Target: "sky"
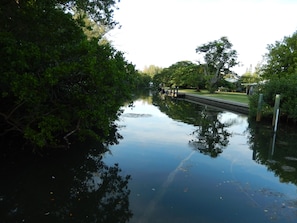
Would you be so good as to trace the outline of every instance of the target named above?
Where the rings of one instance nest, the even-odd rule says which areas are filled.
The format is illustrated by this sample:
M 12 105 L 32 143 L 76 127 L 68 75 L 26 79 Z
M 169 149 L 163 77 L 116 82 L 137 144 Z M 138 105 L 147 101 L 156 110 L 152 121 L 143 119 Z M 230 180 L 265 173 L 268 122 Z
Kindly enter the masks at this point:
M 116 28 L 108 33 L 108 37 L 112 42 L 113 46 L 124 53 L 126 60 L 135 65 L 138 70 L 142 70 L 150 65 L 154 65 L 160 67 L 165 68 L 177 62 L 185 60 L 195 62 L 201 60 L 201 56 L 196 53 L 195 49 L 199 46 L 208 42 L 220 39 L 222 36 L 226 36 L 233 45 L 233 47 L 238 53 L 238 59 L 241 65 L 232 69 L 241 76 L 251 65 L 253 69 L 257 64 L 262 62 L 263 56 L 267 52 L 267 45 L 280 41 L 286 36 L 291 36 L 297 29 L 297 0 L 121 0 L 118 5 L 119 10 L 115 11 L 114 18 L 121 25 L 120 29 Z

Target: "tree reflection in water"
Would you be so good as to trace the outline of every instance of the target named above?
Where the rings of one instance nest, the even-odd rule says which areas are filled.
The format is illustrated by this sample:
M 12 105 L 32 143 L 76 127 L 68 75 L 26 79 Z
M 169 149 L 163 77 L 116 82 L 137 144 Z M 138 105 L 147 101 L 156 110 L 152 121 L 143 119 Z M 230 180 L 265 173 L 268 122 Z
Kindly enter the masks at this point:
M 208 155 L 212 157 L 217 157 L 229 143 L 228 139 L 232 134 L 228 132 L 227 127 L 231 126 L 233 122 L 227 123 L 222 123 L 219 117 L 222 112 L 218 110 L 209 108 L 205 105 L 198 104 L 194 103 L 190 103 L 182 100 L 174 100 L 169 97 L 162 98 L 154 95 L 153 102 L 154 100 L 154 105 L 158 106 L 161 111 L 165 113 L 170 117 L 176 120 L 181 120 L 182 122 L 194 125 L 197 129 L 191 133 L 195 137 L 189 143 L 194 149 L 199 151 L 203 154 Z
M 129 201 L 128 197 L 130 193 L 128 186 L 130 175 L 123 177 L 118 174 L 122 171 L 116 163 L 114 166 L 109 167 L 102 162 L 101 157 L 89 155 L 87 158 L 85 165 L 81 166 L 77 172 L 74 169 L 73 176 L 73 183 L 69 190 L 68 196 L 65 203 L 56 202 L 56 204 L 52 205 L 53 209 L 52 214 L 54 218 L 69 220 L 74 220 L 74 222 L 127 222 L 132 215 L 131 211 L 129 209 Z
M 265 125 L 264 123 L 259 124 L 252 120 L 249 120 L 249 124 L 248 131 L 250 132 L 249 141 L 250 149 L 253 150 L 253 158 L 256 162 L 266 166 L 268 170 L 273 172 L 279 177 L 281 182 L 292 183 L 297 185 L 297 149 L 296 151 L 297 144 L 296 139 L 297 135 L 295 126 L 289 126 L 288 124 L 280 125 L 277 132 L 273 134 L 271 123 Z
M 128 187 L 130 176 L 121 176 L 121 170 L 117 163 L 113 166 L 107 166 L 102 160 L 102 152 L 106 151 L 106 146 L 97 142 L 88 141 L 87 143 L 74 146 L 71 151 L 65 151 L 43 158 L 26 159 L 17 164 L 11 162 L 1 165 L 0 173 L 2 177 L 1 181 L 7 184 L 0 184 L 0 222 L 44 222 L 108 222 L 113 223 L 124 222 L 128 222 L 132 216 L 132 212 L 129 208 L 129 197 L 130 191 Z M 90 150 L 85 147 L 93 148 Z M 118 143 L 115 139 L 113 142 Z
M 205 109 L 201 111 L 200 121 L 200 125 L 198 125 L 196 130 L 191 134 L 196 137 L 190 141 L 189 144 L 202 153 L 209 156 L 213 158 L 217 157 L 221 153 L 222 153 L 224 148 L 228 145 L 229 141 L 228 138 L 232 135 L 225 129 L 231 125 L 231 124 L 222 123 L 218 118 L 218 112 L 213 111 Z
M 271 123 L 267 125 L 263 122 L 257 123 L 253 120 L 248 120 L 248 127 L 244 132 L 247 137 L 247 142 L 250 148 L 253 152 L 253 160 L 258 163 L 265 166 L 269 172 L 273 172 L 274 175 L 279 177 L 280 182 L 297 185 L 297 143 L 296 139 L 297 135 L 296 129 L 296 125 L 290 126 L 287 124 L 279 124 L 277 133 L 273 134 Z M 216 157 L 223 152 L 225 147 L 229 144 L 231 127 L 238 120 L 230 120 L 226 122 L 222 122 L 222 112 L 203 105 L 188 102 L 181 100 L 174 100 L 168 97 L 162 98 L 154 96 L 154 105 L 158 106 L 161 111 L 166 114 L 172 119 L 193 125 L 195 129 L 192 134 L 193 138 L 189 143 L 194 149 L 202 153 L 211 157 Z M 253 203 L 257 207 L 263 208 L 265 213 L 269 216 L 271 222 L 276 221 L 283 216 L 290 222 L 296 222 L 297 201 L 294 194 L 292 197 L 282 192 L 276 191 L 268 185 L 262 185 L 257 182 L 253 182 L 253 178 L 246 177 L 246 183 L 242 184 L 238 178 L 232 181 Z
M 276 133 L 273 132 L 272 128 L 271 123 L 258 123 L 253 120 L 249 120 L 249 125 L 247 130 L 250 134 L 249 135 L 248 141 L 250 148 L 253 152 L 253 160 L 258 163 L 266 166 L 268 171 L 273 172 L 275 176 L 278 176 L 280 182 L 297 185 L 297 149 L 296 151 L 297 144 L 296 139 L 297 135 L 296 130 L 296 126 L 291 126 L 286 123 L 280 124 Z M 274 198 L 274 204 L 278 203 L 275 201 L 281 200 L 281 205 L 284 211 L 291 210 L 295 211 L 294 221 L 296 221 L 297 213 L 297 199 L 282 200 L 284 195 L 274 193 L 264 189 L 259 191 L 265 195 Z M 287 213 L 289 217 L 291 213 Z M 280 205 L 274 208 L 277 209 Z

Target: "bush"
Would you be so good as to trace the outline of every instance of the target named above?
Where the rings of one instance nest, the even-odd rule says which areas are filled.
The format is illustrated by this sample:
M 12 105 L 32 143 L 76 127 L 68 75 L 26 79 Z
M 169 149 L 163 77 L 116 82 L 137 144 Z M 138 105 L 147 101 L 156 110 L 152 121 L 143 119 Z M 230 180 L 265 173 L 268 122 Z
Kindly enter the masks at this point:
M 40 150 L 46 147 L 57 147 L 70 145 L 67 138 L 75 133 L 78 138 L 93 136 L 99 139 L 104 138 L 110 135 L 111 127 L 118 116 L 119 107 L 130 98 L 134 86 L 135 70 L 133 65 L 126 62 L 123 53 L 116 50 L 109 43 L 98 45 L 98 39 L 88 39 L 81 28 L 70 14 L 66 14 L 54 5 L 38 5 L 44 2 L 51 3 L 51 1 L 19 1 L 24 4 L 17 4 L 10 0 L 11 4 L 0 4 L 0 55 L 1 59 L 0 74 L 0 86 L 1 90 L 0 101 L 0 134 L 1 140 L 12 137 L 16 139 L 10 141 L 21 141 L 25 139 L 28 145 L 35 150 Z
M 250 97 L 250 102 L 249 100 L 250 108 L 250 116 L 256 116 L 259 94 L 263 92 L 263 98 L 264 102 L 262 108 L 262 113 L 264 117 L 268 117 L 273 114 L 273 109 L 275 101 L 275 95 L 280 94 L 281 99 L 280 104 L 280 108 L 281 116 L 286 117 L 293 120 L 293 121 L 297 121 L 297 75 L 291 75 L 279 78 L 275 78 L 270 80 L 264 84 L 259 86 L 254 95 Z

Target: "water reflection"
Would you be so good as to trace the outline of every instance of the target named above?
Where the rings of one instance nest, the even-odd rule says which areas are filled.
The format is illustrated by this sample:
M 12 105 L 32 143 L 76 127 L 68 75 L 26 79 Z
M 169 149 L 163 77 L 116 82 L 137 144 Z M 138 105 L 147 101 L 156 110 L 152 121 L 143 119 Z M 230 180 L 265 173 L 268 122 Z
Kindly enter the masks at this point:
M 266 166 L 268 170 L 274 172 L 279 178 L 281 182 L 292 183 L 297 185 L 297 140 L 296 142 L 297 134 L 296 130 L 294 127 L 286 125 L 280 125 L 279 131 L 273 134 L 271 125 L 267 124 L 263 124 L 259 125 L 252 120 L 250 120 L 249 125 L 249 130 L 251 133 L 249 138 L 249 142 L 250 148 L 254 151 L 253 157 L 256 162 Z
M 222 114 L 222 110 L 217 110 L 208 106 L 199 104 L 194 104 L 183 101 L 173 100 L 170 98 L 163 98 L 156 96 L 153 99 L 154 104 L 159 107 L 161 111 L 165 113 L 170 117 L 176 120 L 180 120 L 185 123 L 193 124 L 197 129 L 192 133 L 195 138 L 190 141 L 190 145 L 202 153 L 213 157 L 217 157 L 229 143 L 229 138 L 233 134 L 227 129 L 238 121 L 234 119 L 228 120 L 223 122 L 221 118 Z M 250 149 L 253 151 L 253 158 L 256 162 L 266 166 L 268 170 L 273 172 L 280 177 L 281 182 L 285 182 L 297 184 L 297 140 L 296 142 L 297 133 L 294 126 L 280 125 L 278 130 L 275 134 L 272 130 L 271 125 L 263 123 L 257 123 L 253 120 L 249 120 L 249 124 L 246 130 L 248 133 L 248 141 Z
M 106 146 L 89 140 L 88 145 L 82 144 L 72 147 L 72 151 L 65 151 L 42 159 L 38 158 L 31 159 L 27 156 L 20 162 L 2 162 L 1 169 L 0 204 L 0 222 L 6 223 L 13 222 L 97 222 L 128 222 L 132 216 L 132 212 L 129 208 L 129 198 L 130 190 L 127 185 L 130 179 L 130 175 L 122 176 L 120 166 L 117 164 L 109 166 L 103 162 L 101 153 L 106 150 Z
M 184 101 L 173 100 L 169 97 L 163 98 L 156 96 L 154 98 L 154 104 L 159 107 L 161 111 L 166 113 L 170 117 L 176 120 L 179 120 L 185 123 L 192 124 L 197 128 L 191 133 L 193 137 L 190 141 L 189 144 L 196 150 L 203 154 L 214 158 L 218 156 L 229 143 L 229 138 L 231 134 L 228 129 L 234 122 L 234 120 L 229 120 L 225 122 L 221 122 L 221 117 L 222 111 L 209 107 L 205 105 L 189 103 Z
M 285 128 L 280 125 L 276 135 L 272 134 L 271 126 L 252 122 L 246 117 L 200 105 L 166 98 L 162 99 L 154 96 L 136 100 L 123 107 L 123 114 L 118 123 L 119 129 L 115 128 L 106 146 L 91 141 L 78 145 L 76 149 L 43 159 L 25 159 L 18 163 L 12 163 L 7 161 L 1 163 L 0 206 L 0 222 L 155 222 L 203 222 L 207 223 L 218 222 L 275 222 L 280 223 L 297 221 L 296 167 L 296 134 L 293 129 Z
M 198 128 L 192 134 L 196 137 L 189 142 L 194 148 L 198 150 L 202 153 L 210 156 L 214 158 L 218 156 L 229 143 L 229 137 L 232 134 L 228 132 L 227 127 L 231 125 L 227 123 L 222 123 L 218 118 L 218 114 L 207 110 L 202 110 L 201 113 L 200 125 L 196 127 Z
M 288 151 L 282 160 L 282 164 L 279 168 L 273 169 L 279 161 L 277 155 L 280 145 L 294 148 L 294 135 L 282 129 L 276 135 L 272 135 L 272 128 L 264 125 L 255 125 L 245 117 L 225 112 L 201 105 L 165 98 L 153 97 L 153 106 L 148 105 L 150 100 L 139 100 L 130 108 L 125 110 L 123 117 L 125 127 L 122 131 L 125 136 L 124 142 L 113 150 L 113 156 L 107 158 L 108 162 L 119 161 L 132 176 L 130 201 L 134 216 L 130 222 L 186 222 L 221 222 L 251 222 L 256 220 L 260 222 L 294 222 L 297 217 L 296 182 L 296 173 L 293 172 L 295 167 L 287 162 L 296 162 L 295 155 Z M 278 171 L 291 174 L 289 182 L 294 184 L 283 184 L 283 176 L 278 177 Z M 286 143 L 281 140 L 283 131 L 287 133 Z M 186 144 L 190 145 L 191 151 L 187 150 Z M 213 156 L 217 159 L 207 159 Z M 176 155 L 179 159 L 171 158 Z M 185 137 L 185 131 L 189 137 Z M 157 111 L 156 106 L 161 112 Z
M 168 97 L 163 98 L 156 95 L 153 98 L 154 105 L 159 107 L 160 111 L 166 113 L 170 118 L 194 125 L 196 128 L 192 133 L 195 139 L 191 139 L 190 144 L 193 148 L 204 154 L 215 158 L 228 146 L 229 140 L 233 133 L 229 131 L 230 127 L 238 122 L 238 118 L 226 120 L 221 119 L 223 112 L 221 111 L 205 105 L 189 103 L 184 101 L 174 100 Z M 295 128 L 291 126 L 280 125 L 277 133 L 273 133 L 271 125 L 263 123 L 257 123 L 253 120 L 249 120 L 249 124 L 245 132 L 248 133 L 248 143 L 250 148 L 253 152 L 253 158 L 256 162 L 266 166 L 268 170 L 273 172 L 278 176 L 282 182 L 289 182 L 297 185 L 297 140 L 296 142 L 297 133 Z

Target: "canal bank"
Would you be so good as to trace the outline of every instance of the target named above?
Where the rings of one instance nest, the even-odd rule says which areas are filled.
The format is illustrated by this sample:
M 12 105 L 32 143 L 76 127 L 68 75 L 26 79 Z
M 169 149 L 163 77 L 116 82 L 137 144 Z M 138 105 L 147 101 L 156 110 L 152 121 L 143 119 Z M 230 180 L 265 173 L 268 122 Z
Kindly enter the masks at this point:
M 203 96 L 195 94 L 185 93 L 178 93 L 178 96 L 176 97 L 180 98 L 184 99 L 184 100 L 196 103 L 206 104 L 212 106 L 224 109 L 234 112 L 248 115 L 249 113 L 249 108 L 247 104 L 231 101 L 224 100 L 220 99 Z

